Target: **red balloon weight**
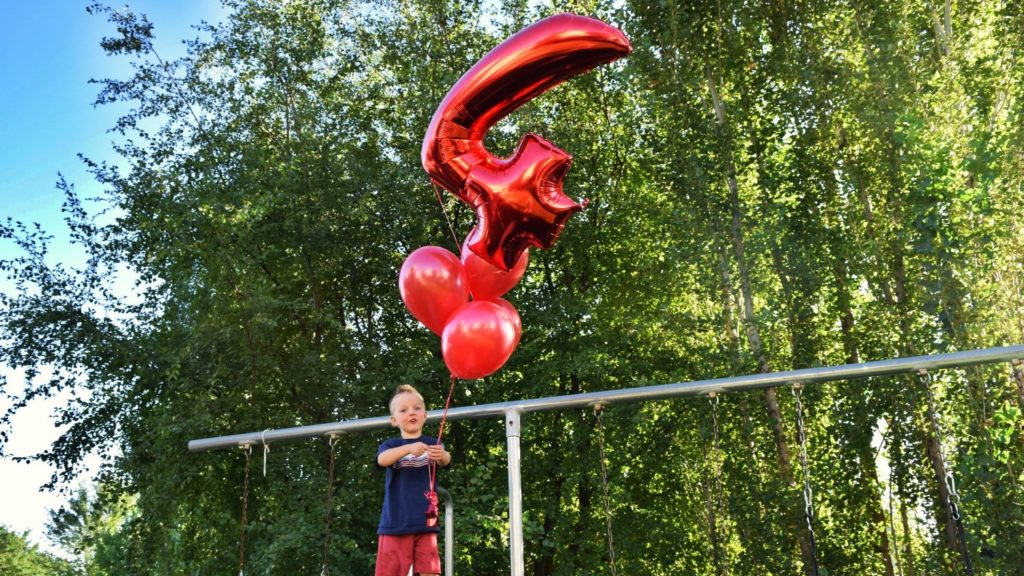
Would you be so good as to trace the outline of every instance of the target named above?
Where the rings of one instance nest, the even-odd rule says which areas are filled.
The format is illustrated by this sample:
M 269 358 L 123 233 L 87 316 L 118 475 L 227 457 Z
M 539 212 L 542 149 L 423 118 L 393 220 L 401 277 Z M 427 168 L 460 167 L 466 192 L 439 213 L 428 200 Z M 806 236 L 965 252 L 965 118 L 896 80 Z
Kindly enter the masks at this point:
M 435 333 L 440 335 L 452 314 L 469 300 L 468 284 L 461 260 L 449 251 L 435 246 L 425 246 L 414 251 L 407 257 L 402 266 L 399 277 L 399 288 L 403 301 L 413 316 Z
M 473 298 L 479 300 L 489 300 L 501 297 L 518 283 L 527 268 L 529 251 L 524 250 L 512 268 L 506 271 L 496 267 L 474 253 L 468 247 L 468 243 L 463 243 L 461 251 L 461 260 L 466 271 L 470 292 Z
M 617 29 L 592 18 L 562 13 L 539 21 L 515 34 L 488 53 L 452 87 L 436 111 L 427 130 L 421 152 L 423 166 L 432 179 L 475 209 L 478 226 L 467 242 L 473 252 L 496 267 L 507 271 L 513 268 L 528 245 L 548 249 L 558 237 L 570 215 L 585 207 L 562 194 L 562 181 L 573 160 L 570 155 L 539 136 L 527 133 L 510 159 L 499 159 L 484 149 L 485 134 L 497 122 L 527 102 L 568 79 L 631 53 L 630 41 Z
M 503 366 L 514 350 L 517 341 L 516 322 L 505 307 L 493 301 L 477 300 L 468 303 L 455 312 L 444 329 L 441 338 L 443 358 L 452 375 L 461 379 L 473 379 L 482 378 L 493 373 Z

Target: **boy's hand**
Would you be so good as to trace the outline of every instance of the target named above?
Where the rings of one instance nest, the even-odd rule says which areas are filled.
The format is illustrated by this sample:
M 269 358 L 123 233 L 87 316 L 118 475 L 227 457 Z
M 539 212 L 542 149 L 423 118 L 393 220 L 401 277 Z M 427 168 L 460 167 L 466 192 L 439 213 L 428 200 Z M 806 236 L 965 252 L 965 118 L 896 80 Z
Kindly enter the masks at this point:
M 413 456 L 418 457 L 429 451 L 430 447 L 426 443 L 420 442 L 416 442 L 408 445 L 409 453 Z
M 442 446 L 434 444 L 427 447 L 428 455 L 431 461 L 440 462 L 444 459 L 444 450 Z
M 449 465 L 451 461 L 451 455 L 440 445 L 430 445 L 428 448 L 428 456 L 430 460 L 445 467 Z

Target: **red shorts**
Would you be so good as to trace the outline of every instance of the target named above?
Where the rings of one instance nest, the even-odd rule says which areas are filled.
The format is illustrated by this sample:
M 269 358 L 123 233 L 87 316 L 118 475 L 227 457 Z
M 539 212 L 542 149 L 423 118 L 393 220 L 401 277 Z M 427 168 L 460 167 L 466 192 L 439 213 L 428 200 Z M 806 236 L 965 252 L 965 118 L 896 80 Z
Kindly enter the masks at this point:
M 375 576 L 408 576 L 410 565 L 414 566 L 414 574 L 440 574 L 441 567 L 437 543 L 437 532 L 424 533 L 403 535 L 379 535 Z

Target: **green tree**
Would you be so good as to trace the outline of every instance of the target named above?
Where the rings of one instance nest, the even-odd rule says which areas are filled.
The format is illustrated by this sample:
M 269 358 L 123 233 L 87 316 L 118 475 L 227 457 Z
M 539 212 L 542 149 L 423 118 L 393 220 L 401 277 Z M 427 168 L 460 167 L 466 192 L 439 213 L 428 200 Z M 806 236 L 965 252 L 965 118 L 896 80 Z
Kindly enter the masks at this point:
M 124 525 L 135 513 L 134 498 L 101 483 L 93 495 L 86 487 L 80 487 L 71 498 L 66 506 L 50 511 L 50 519 L 47 526 L 48 537 L 62 548 L 75 556 L 83 572 L 91 576 L 110 575 L 131 572 L 131 568 L 124 564 L 123 552 L 127 543 L 125 535 L 122 531 Z
M 106 192 L 98 218 L 64 181 L 67 225 L 91 258 L 80 270 L 50 260 L 48 232 L 10 218 L 0 225 L 0 240 L 18 245 L 21 255 L 0 263 L 14 290 L 0 296 L 0 364 L 24 368 L 31 386 L 4 419 L 31 400 L 73 389 L 77 399 L 60 414 L 67 431 L 40 459 L 56 466 L 52 486 L 70 484 L 86 454 L 118 447 L 103 469 L 100 499 L 80 496 L 54 518 L 55 534 L 83 553 L 96 573 L 317 573 L 329 530 L 328 566 L 341 574 L 372 570 L 381 485 L 370 458 L 385 432 L 340 438 L 333 449 L 338 471 L 327 484 L 332 448 L 322 441 L 271 446 L 268 451 L 186 454 L 189 439 L 381 415 L 395 383 L 414 383 L 437 408 L 449 387 L 437 339 L 404 311 L 395 284 L 406 254 L 428 243 L 455 250 L 474 222 L 468 207 L 434 190 L 418 163 L 427 121 L 451 85 L 501 39 L 549 13 L 573 10 L 621 26 L 635 46 L 631 57 L 568 81 L 504 119 L 487 138 L 490 151 L 508 155 L 524 132 L 538 132 L 576 157 L 565 192 L 591 200 L 550 250 L 531 250 L 529 269 L 508 298 L 523 316 L 523 340 L 505 368 L 484 380 L 457 382 L 454 406 L 1013 344 L 1024 339 L 1020 218 L 1022 127 L 1020 7 L 997 1 L 951 2 L 561 2 L 228 0 L 226 21 L 201 26 L 182 60 L 164 61 L 151 44 L 160 27 L 139 14 L 92 5 L 113 27 L 102 49 L 134 64 L 131 77 L 99 80 L 99 103 L 126 111 L 114 130 L 123 167 L 86 161 Z M 795 399 L 777 389 L 722 396 L 714 407 L 700 400 L 617 406 L 601 414 L 562 412 L 532 415 L 525 428 L 523 473 L 528 567 L 535 576 L 611 573 L 607 514 L 611 515 L 618 571 L 638 574 L 808 572 L 812 562 L 834 574 L 940 574 L 963 568 L 945 503 L 945 466 L 957 477 L 976 574 L 1014 573 L 1024 562 L 1018 527 L 1024 519 L 1021 395 L 1006 366 L 931 375 L 940 432 L 935 435 L 922 382 L 902 377 L 808 387 L 801 395 L 808 466 L 800 465 Z M 502 423 L 459 421 L 446 432 L 456 463 L 442 479 L 457 501 L 456 572 L 507 574 L 507 498 Z M 815 548 L 812 552 L 801 495 L 804 475 L 814 484 Z M 130 298 L 113 289 L 125 268 L 139 279 Z
M 0 526 L 0 570 L 3 574 L 13 576 L 76 576 L 83 573 L 74 568 L 70 563 L 63 559 L 42 551 L 34 544 L 28 541 L 28 533 L 17 533 L 4 526 Z

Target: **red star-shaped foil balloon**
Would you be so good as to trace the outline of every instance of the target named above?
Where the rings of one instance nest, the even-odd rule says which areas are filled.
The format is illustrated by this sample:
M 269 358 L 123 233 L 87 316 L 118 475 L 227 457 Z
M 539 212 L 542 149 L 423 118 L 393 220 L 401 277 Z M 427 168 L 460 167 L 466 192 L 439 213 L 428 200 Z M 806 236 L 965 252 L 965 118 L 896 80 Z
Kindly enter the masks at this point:
M 467 246 L 475 253 L 491 262 L 500 263 L 500 268 L 508 270 L 516 263 L 523 251 L 531 245 L 547 249 L 554 243 L 570 216 L 585 206 L 572 200 L 562 193 L 562 180 L 571 165 L 572 156 L 535 134 L 526 134 L 515 153 L 509 160 L 481 162 L 471 169 L 465 185 L 465 196 L 471 198 L 478 220 L 477 225 L 467 240 Z

